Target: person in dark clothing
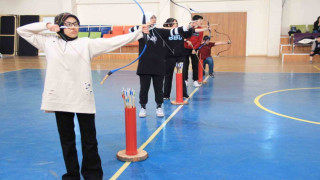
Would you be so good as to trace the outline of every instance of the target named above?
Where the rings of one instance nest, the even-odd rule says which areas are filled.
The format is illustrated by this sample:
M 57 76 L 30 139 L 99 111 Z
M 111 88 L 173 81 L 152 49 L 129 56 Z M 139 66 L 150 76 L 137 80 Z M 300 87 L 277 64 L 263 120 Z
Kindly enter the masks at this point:
M 147 47 L 143 55 L 139 60 L 137 71 L 137 75 L 139 75 L 140 81 L 140 92 L 139 96 L 141 107 L 139 114 L 139 117 L 146 117 L 146 105 L 148 101 L 148 93 L 152 78 L 155 95 L 155 100 L 157 104 L 156 113 L 157 117 L 163 117 L 164 115 L 162 108 L 163 98 L 163 84 L 165 73 L 165 58 L 167 50 L 167 45 L 165 41 L 168 37 L 174 35 L 178 34 L 182 34 L 184 31 L 188 31 L 189 27 L 180 27 L 172 29 L 162 29 L 154 27 L 154 25 L 156 22 L 156 16 L 151 13 L 146 13 L 146 21 L 150 23 L 149 33 L 147 37 L 147 42 L 143 39 L 139 39 L 139 54 L 141 53 L 146 43 L 147 43 Z M 130 29 L 131 32 L 135 30 L 135 27 Z
M 319 33 L 320 31 L 320 15 L 314 23 L 314 26 L 312 34 L 313 33 Z
M 229 44 L 231 43 L 231 41 L 219 42 L 210 42 L 210 37 L 208 36 L 204 36 L 203 39 L 204 43 L 199 47 L 199 56 L 204 60 L 203 63 L 203 68 L 204 70 L 207 63 L 209 67 L 209 73 L 210 77 L 214 78 L 214 70 L 213 72 L 214 66 L 214 61 L 211 55 L 211 49 L 213 46 Z M 203 71 L 203 75 L 205 75 L 205 71 Z
M 166 64 L 166 72 L 164 84 L 164 98 L 165 100 L 170 99 L 170 96 L 172 85 L 173 74 L 176 63 L 180 62 L 184 63 L 185 59 L 185 55 L 186 57 L 188 52 L 184 47 L 184 39 L 187 38 L 191 37 L 192 34 L 196 32 L 202 32 L 208 30 L 209 27 L 205 29 L 197 29 L 191 28 L 187 31 L 180 34 L 175 35 L 171 36 L 166 39 L 166 44 L 167 42 L 168 46 L 165 66 Z M 176 19 L 172 18 L 168 18 L 166 22 L 164 23 L 164 27 L 169 29 L 178 27 L 178 23 Z M 187 93 L 186 85 L 187 84 L 183 83 L 183 95 L 184 99 L 189 97 Z
M 187 56 L 185 56 L 185 60 L 183 69 L 184 79 L 186 80 L 186 84 L 188 80 L 189 58 L 190 56 L 191 58 L 193 73 L 193 85 L 194 87 L 198 87 L 200 86 L 198 82 L 198 59 L 196 53 L 196 51 L 199 47 L 202 41 L 203 36 L 203 32 L 194 32 L 191 37 L 186 39 L 185 40 L 184 46 L 187 50 Z M 194 21 L 193 26 L 196 29 L 201 29 L 201 27 L 200 27 L 203 21 L 203 17 L 199 15 L 195 15 L 192 19 Z
M 318 36 L 315 41 L 314 41 L 312 45 L 312 49 L 310 53 L 310 63 L 314 62 L 313 61 L 313 56 L 317 54 L 320 55 L 320 36 Z
M 194 29 L 190 27 L 189 31 L 187 31 L 180 35 L 180 34 L 175 35 L 171 36 L 166 39 L 167 44 L 169 45 L 166 57 L 166 61 L 165 65 L 166 67 L 166 71 L 164 85 L 164 99 L 170 99 L 170 96 L 172 85 L 173 74 L 176 63 L 180 62 L 184 62 L 185 57 L 186 55 L 186 51 L 184 47 L 184 38 L 188 38 L 189 37 L 194 33 Z M 168 18 L 163 27 L 167 27 L 174 28 L 178 27 L 178 23 L 176 19 L 172 18 Z M 188 96 L 185 83 L 183 83 L 183 97 L 187 98 L 190 96 Z

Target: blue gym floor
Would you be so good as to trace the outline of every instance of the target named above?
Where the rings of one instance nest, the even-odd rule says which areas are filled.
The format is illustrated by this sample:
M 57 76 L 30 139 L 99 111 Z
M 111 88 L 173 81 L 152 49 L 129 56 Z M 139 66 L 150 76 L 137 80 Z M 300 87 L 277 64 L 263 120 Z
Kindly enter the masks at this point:
M 153 88 L 149 90 L 149 100 L 146 118 L 137 118 L 137 125 L 138 147 L 145 143 L 150 136 L 154 135 L 154 139 L 144 147 L 150 157 L 143 162 L 125 163 L 117 160 L 116 156 L 117 152 L 125 148 L 125 136 L 124 109 L 121 93 L 122 88 L 130 87 L 139 92 L 139 80 L 134 71 L 122 71 L 111 76 L 104 85 L 99 85 L 100 81 L 107 71 L 92 71 L 97 109 L 96 119 L 97 135 L 104 174 L 104 180 L 112 177 L 124 180 L 132 179 L 143 180 L 186 180 L 190 179 L 239 180 L 320 180 L 320 141 L 319 132 L 320 73 L 245 73 L 217 72 L 215 78 L 209 78 L 208 83 L 197 89 L 191 86 L 188 87 L 188 94 L 194 93 L 189 100 L 189 104 L 182 107 L 172 118 L 167 119 L 179 106 L 173 105 L 167 100 L 164 104 L 165 118 L 156 118 Z M 45 70 L 31 69 L 0 73 L 0 180 L 53 180 L 60 179 L 65 169 L 54 114 L 43 113 L 40 108 Z M 80 136 L 77 140 L 79 159 L 81 163 L 81 153 Z M 157 134 L 153 133 L 164 123 L 164 128 Z M 171 94 L 172 101 L 176 96 L 174 87 Z M 78 127 L 75 132 L 79 135 Z

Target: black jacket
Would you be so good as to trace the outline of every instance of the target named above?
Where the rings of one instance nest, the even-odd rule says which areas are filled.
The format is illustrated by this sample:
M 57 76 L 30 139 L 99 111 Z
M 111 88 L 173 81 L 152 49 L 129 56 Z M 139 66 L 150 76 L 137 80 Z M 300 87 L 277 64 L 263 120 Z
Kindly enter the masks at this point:
M 316 30 L 319 31 L 320 29 L 319 28 L 319 24 L 318 26 L 319 22 L 320 21 L 316 21 L 315 23 L 314 21 L 314 29 L 312 30 Z
M 166 57 L 179 57 L 184 56 L 189 54 L 189 51 L 186 50 L 184 46 L 184 39 L 187 38 L 191 37 L 191 36 L 195 31 L 195 29 L 193 28 L 191 28 L 187 31 L 185 31 L 180 34 L 169 36 L 166 40 L 167 45 L 168 43 L 169 48 L 167 48 L 167 53 Z
M 177 27 L 179 28 L 169 29 L 164 29 L 154 28 L 150 29 L 150 33 L 147 37 L 147 49 L 139 60 L 137 71 L 137 74 L 140 75 L 146 74 L 151 75 L 165 75 L 165 59 L 168 47 L 166 46 L 165 41 L 168 37 L 172 35 L 181 34 L 185 31 L 188 31 L 182 27 Z M 141 54 L 145 44 L 145 40 L 143 38 L 139 40 L 139 54 Z M 134 28 L 133 28 L 129 31 L 133 31 Z

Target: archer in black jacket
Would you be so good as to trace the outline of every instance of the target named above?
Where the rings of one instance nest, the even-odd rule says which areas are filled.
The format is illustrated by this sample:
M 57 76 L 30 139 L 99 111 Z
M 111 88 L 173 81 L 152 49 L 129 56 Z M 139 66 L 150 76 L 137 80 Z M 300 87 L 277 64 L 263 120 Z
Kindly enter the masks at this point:
M 155 99 L 157 106 L 156 113 L 159 118 L 165 116 L 161 107 L 163 100 L 163 82 L 166 70 L 165 69 L 165 59 L 167 51 L 167 45 L 165 41 L 168 37 L 177 34 L 181 34 L 185 31 L 188 31 L 188 27 L 180 27 L 172 29 L 163 29 L 157 28 L 151 25 L 150 29 L 150 33 L 147 37 L 147 42 L 143 39 L 139 39 L 139 54 L 141 53 L 146 43 L 147 43 L 147 47 L 145 52 L 139 60 L 137 71 L 137 75 L 139 75 L 140 79 L 140 87 L 139 102 L 141 105 L 141 109 L 139 115 L 141 117 L 146 117 L 146 105 L 148 101 L 148 93 L 152 78 L 155 95 Z M 148 18 L 147 17 L 146 21 L 152 24 L 156 24 L 156 17 L 157 16 L 153 15 Z M 134 27 L 129 30 L 134 32 Z
M 170 95 L 172 86 L 172 82 L 174 70 L 176 63 L 185 61 L 185 56 L 189 55 L 188 54 L 188 53 L 184 47 L 184 39 L 189 37 L 195 32 L 194 28 L 191 28 L 187 31 L 185 31 L 180 34 L 173 35 L 168 37 L 166 40 L 166 42 L 169 46 L 167 50 L 165 67 L 166 65 L 166 71 L 164 85 L 164 99 L 170 99 Z M 178 26 L 178 23 L 176 19 L 172 18 L 168 18 L 164 25 L 164 27 L 172 27 L 174 28 Z M 190 96 L 188 96 L 186 88 L 186 84 L 184 83 L 185 79 L 183 81 L 183 97 L 187 98 Z

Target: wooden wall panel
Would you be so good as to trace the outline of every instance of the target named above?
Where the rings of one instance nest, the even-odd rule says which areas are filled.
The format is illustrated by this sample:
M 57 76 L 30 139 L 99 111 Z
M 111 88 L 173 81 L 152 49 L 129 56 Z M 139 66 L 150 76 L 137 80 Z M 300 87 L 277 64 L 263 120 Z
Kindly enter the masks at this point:
M 284 54 L 283 57 L 282 61 L 285 63 L 295 63 L 302 62 L 304 64 L 309 64 L 309 60 L 310 60 L 309 54 L 305 54 L 305 53 L 303 54 Z M 313 64 L 318 64 L 320 61 L 320 57 L 319 55 L 315 55 L 313 58 Z
M 289 36 L 281 36 L 280 39 L 280 43 L 281 45 L 285 45 L 289 44 Z
M 220 56 L 246 56 L 246 36 L 247 16 L 247 12 L 227 12 L 223 13 L 204 13 L 198 14 L 204 16 L 204 21 L 203 25 L 207 25 L 207 18 L 211 24 L 219 24 L 219 26 L 211 26 L 212 35 L 211 41 L 227 41 L 229 38 L 225 35 L 215 33 L 215 29 L 219 32 L 229 35 L 229 36 L 232 41 L 232 45 L 223 45 L 217 46 L 212 48 L 212 55 L 215 56 L 219 52 L 231 48 L 228 50 L 221 53 L 220 52 Z M 205 36 L 209 34 L 209 32 L 205 32 Z M 194 15 L 197 13 L 193 14 Z
M 139 46 L 124 46 L 122 47 L 121 48 L 121 53 L 139 53 Z

